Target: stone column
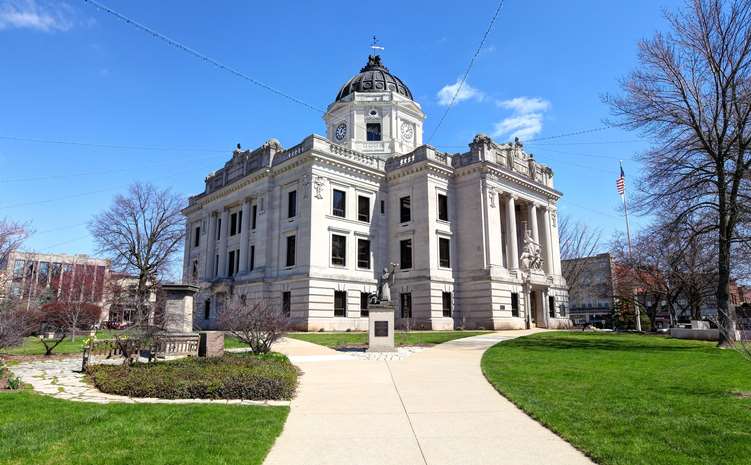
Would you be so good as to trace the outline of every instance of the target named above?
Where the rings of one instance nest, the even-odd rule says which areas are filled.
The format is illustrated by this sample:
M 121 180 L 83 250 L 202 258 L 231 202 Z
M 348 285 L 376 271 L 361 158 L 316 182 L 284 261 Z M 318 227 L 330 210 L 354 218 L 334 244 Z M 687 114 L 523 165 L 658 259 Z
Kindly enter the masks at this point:
M 519 265 L 518 261 L 519 259 L 517 239 L 516 221 L 515 212 L 515 196 L 510 195 L 506 198 L 507 222 L 508 227 L 507 238 L 508 264 L 510 269 L 518 269 Z
M 229 209 L 225 207 L 222 212 L 221 216 L 219 250 L 219 262 L 218 277 L 227 277 L 227 245 L 228 237 Z
M 240 272 L 242 274 L 248 272 L 249 233 L 250 227 L 250 198 L 246 198 L 243 203 L 242 208 L 242 216 L 240 242 L 239 274 Z
M 529 217 L 528 219 L 529 225 L 531 232 L 532 237 L 535 242 L 540 243 L 538 224 L 537 217 L 537 205 L 533 202 L 528 205 L 528 213 Z
M 214 211 L 209 213 L 208 224 L 208 230 L 206 242 L 206 254 L 204 275 L 206 280 L 209 281 L 215 277 L 213 273 L 214 269 L 214 265 L 216 241 L 216 225 L 218 214 Z
M 543 246 L 545 251 L 544 264 L 545 271 L 547 275 L 553 274 L 554 267 L 553 266 L 553 259 L 552 246 L 551 235 L 550 212 L 550 208 L 545 208 L 543 217 L 544 223 L 544 231 L 545 235 L 544 246 Z

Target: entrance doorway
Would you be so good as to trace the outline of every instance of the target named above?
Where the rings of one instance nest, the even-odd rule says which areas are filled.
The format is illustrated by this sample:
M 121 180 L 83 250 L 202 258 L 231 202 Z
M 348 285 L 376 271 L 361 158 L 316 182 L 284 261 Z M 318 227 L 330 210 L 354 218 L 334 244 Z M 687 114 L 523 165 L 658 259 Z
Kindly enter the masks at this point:
M 530 293 L 530 309 L 531 323 L 536 326 L 537 322 L 537 292 L 533 290 Z

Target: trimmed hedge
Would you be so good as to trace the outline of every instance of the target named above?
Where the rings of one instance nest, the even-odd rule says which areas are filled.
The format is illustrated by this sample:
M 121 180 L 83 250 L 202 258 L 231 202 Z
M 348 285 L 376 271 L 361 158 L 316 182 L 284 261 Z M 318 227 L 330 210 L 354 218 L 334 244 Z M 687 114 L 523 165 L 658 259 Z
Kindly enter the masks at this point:
M 248 353 L 230 354 L 217 358 L 188 358 L 147 364 L 121 365 L 89 365 L 86 371 L 89 378 L 98 389 L 105 393 L 136 397 L 145 397 L 169 399 L 235 399 L 258 400 L 287 400 L 293 396 L 297 383 L 298 371 L 284 355 L 278 354 L 255 355 Z

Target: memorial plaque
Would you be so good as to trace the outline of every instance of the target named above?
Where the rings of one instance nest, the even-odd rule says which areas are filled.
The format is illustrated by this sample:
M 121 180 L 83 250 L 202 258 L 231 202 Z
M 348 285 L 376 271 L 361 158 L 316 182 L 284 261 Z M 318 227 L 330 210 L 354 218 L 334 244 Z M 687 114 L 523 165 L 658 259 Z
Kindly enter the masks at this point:
M 388 337 L 389 334 L 388 329 L 388 321 L 375 321 L 374 324 L 374 333 L 375 337 Z

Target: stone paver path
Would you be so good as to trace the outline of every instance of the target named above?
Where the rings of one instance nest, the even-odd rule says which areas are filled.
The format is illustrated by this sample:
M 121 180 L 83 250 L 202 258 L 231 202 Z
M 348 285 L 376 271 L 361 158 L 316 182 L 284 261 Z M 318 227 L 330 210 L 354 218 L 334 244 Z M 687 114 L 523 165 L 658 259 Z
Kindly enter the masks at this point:
M 245 405 L 289 405 L 289 401 L 220 400 L 202 399 L 173 399 L 139 398 L 107 394 L 103 393 L 84 381 L 84 376 L 81 372 L 81 357 L 74 358 L 47 360 L 40 360 L 14 365 L 7 367 L 25 383 L 31 385 L 35 391 L 61 399 L 76 401 L 100 403 L 120 402 L 125 403 L 193 403 L 230 404 Z M 121 359 L 99 363 L 122 363 Z
M 480 360 L 484 351 L 497 342 L 527 334 L 532 331 L 507 331 L 451 341 L 398 360 L 372 360 L 344 359 L 334 350 L 301 341 L 287 340 L 274 349 L 286 353 L 304 371 L 297 396 L 291 403 L 291 412 L 283 431 L 266 460 L 266 465 L 316 464 L 399 465 L 491 465 L 498 464 L 593 465 L 591 461 L 579 451 L 532 419 L 495 391 L 481 373 Z

